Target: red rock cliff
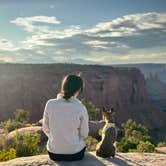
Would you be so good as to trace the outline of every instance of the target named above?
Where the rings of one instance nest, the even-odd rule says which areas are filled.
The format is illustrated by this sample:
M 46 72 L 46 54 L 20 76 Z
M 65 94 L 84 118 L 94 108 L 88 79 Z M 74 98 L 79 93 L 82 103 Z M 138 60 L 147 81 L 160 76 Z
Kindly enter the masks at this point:
M 84 97 L 85 98 L 92 101 L 96 106 L 102 108 L 103 106 L 110 107 L 114 107 L 117 113 L 116 120 L 118 125 L 125 121 L 129 118 L 132 118 L 150 128 L 158 128 L 165 125 L 166 121 L 164 112 L 160 112 L 150 105 L 149 100 L 148 102 L 145 86 L 145 82 L 143 74 L 138 69 L 134 68 L 115 68 L 108 66 L 83 65 L 63 64 L 35 65 L 7 64 L 0 64 L 0 120 L 4 120 L 13 116 L 13 112 L 18 108 L 29 110 L 31 115 L 31 121 L 34 122 L 38 120 L 42 117 L 43 112 L 46 101 L 50 98 L 54 98 L 60 89 L 60 84 L 62 79 L 64 75 L 75 72 L 81 72 L 82 76 L 85 81 L 85 88 L 83 93 L 80 98 Z

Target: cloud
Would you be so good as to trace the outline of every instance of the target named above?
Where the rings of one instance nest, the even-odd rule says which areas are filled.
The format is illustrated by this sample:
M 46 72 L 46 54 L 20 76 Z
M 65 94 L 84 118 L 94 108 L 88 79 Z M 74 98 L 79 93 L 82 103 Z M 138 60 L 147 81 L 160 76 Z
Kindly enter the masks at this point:
M 82 43 L 85 44 L 95 48 L 107 49 L 107 47 L 106 46 L 110 43 L 107 41 L 93 40 L 89 41 L 86 41 Z
M 156 12 L 152 13 L 138 14 L 127 15 L 120 18 L 115 19 L 110 22 L 105 22 L 97 24 L 94 28 L 92 28 L 85 31 L 90 35 L 101 37 L 118 37 L 122 36 L 122 37 L 126 36 L 135 35 L 139 35 L 141 30 L 158 29 L 164 29 L 165 27 L 166 19 L 166 14 L 164 13 L 155 13 Z
M 0 50 L 13 50 L 15 55 L 20 56 L 21 54 L 26 55 L 26 59 L 21 57 L 22 61 L 24 60 L 22 59 L 39 62 L 40 60 L 44 62 L 65 61 L 82 62 L 93 63 L 99 62 L 106 63 L 124 63 L 137 61 L 144 62 L 144 61 L 148 62 L 156 61 L 157 58 L 160 62 L 166 61 L 166 59 L 164 58 L 166 50 L 166 13 L 158 13 L 155 12 L 151 13 L 147 13 L 127 15 L 110 21 L 111 22 L 102 22 L 90 28 L 86 29 L 81 28 L 79 25 L 75 25 L 67 26 L 62 29 L 57 27 L 61 22 L 55 17 L 40 16 L 28 17 L 20 17 L 10 22 L 22 27 L 22 28 L 29 33 L 25 40 L 20 42 L 19 48 L 18 46 L 16 50 L 14 50 L 15 46 L 12 42 L 8 41 L 4 44 L 6 42 L 0 42 L 3 47 L 0 48 Z M 154 50 L 158 50 L 159 53 L 153 52 Z
M 60 24 L 60 23 L 59 19 L 58 21 L 56 17 L 52 17 L 42 16 L 35 16 L 31 17 L 23 17 L 25 18 L 20 17 L 15 20 L 11 21 L 11 23 L 15 23 L 15 24 L 23 26 L 31 23 L 32 24 L 34 22 L 49 23 L 56 24 Z
M 10 22 L 15 24 L 24 28 L 24 30 L 29 31 L 27 32 L 39 33 L 39 32 L 41 33 L 48 32 L 50 28 L 49 27 L 48 25 L 42 26 L 35 25 L 35 23 L 44 24 L 58 24 L 62 23 L 58 20 L 57 19 L 56 17 L 40 16 L 34 16 L 32 17 L 18 17 L 17 19 L 10 21 Z
M 0 50 L 5 51 L 14 51 L 18 50 L 18 47 L 15 45 L 10 41 L 4 38 L 0 38 Z

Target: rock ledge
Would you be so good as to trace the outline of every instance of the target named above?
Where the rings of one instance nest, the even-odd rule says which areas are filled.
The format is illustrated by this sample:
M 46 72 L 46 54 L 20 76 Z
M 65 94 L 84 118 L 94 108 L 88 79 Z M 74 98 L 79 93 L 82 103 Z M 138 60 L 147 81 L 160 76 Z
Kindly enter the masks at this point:
M 166 154 L 148 153 L 117 153 L 116 157 L 114 159 L 112 158 L 108 158 L 104 159 L 96 156 L 94 152 L 89 152 L 88 154 L 87 152 L 84 159 L 80 161 L 68 162 L 55 162 L 49 159 L 48 155 L 40 155 L 28 157 L 24 157 L 18 158 L 5 162 L 1 162 L 0 165 L 1 166 L 150 166 L 154 165 L 161 166 L 165 166 L 166 164 Z

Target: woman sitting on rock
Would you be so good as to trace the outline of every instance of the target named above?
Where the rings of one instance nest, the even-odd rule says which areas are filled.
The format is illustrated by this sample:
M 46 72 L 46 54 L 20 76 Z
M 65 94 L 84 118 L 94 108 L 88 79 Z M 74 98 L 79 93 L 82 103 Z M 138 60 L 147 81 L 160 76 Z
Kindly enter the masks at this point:
M 42 125 L 43 130 L 48 137 L 47 148 L 48 153 L 50 158 L 55 161 L 72 161 L 79 160 L 83 159 L 86 147 L 84 141 L 84 140 L 88 135 L 89 130 L 87 109 L 86 108 L 77 97 L 79 93 L 83 91 L 83 81 L 80 76 L 72 75 L 67 75 L 63 80 L 61 86 L 61 92 L 57 96 L 57 98 L 48 100 L 46 104 L 43 116 L 43 127 Z

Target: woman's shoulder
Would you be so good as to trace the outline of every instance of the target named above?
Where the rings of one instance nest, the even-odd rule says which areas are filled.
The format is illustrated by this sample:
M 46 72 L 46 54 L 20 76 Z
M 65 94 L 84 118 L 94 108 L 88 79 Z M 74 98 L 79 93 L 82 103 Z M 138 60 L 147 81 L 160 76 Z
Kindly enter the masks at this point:
M 58 100 L 62 99 L 62 96 L 59 92 L 56 97 L 57 98 L 52 98 L 47 101 L 47 104 L 54 103 L 58 102 Z
M 82 109 L 83 111 L 87 111 L 87 110 L 86 106 L 82 103 L 82 101 L 77 98 L 75 98 L 75 99 L 77 103 Z
M 57 100 L 56 98 L 52 98 L 50 99 L 46 102 L 47 106 L 49 103 L 49 105 L 58 101 Z

